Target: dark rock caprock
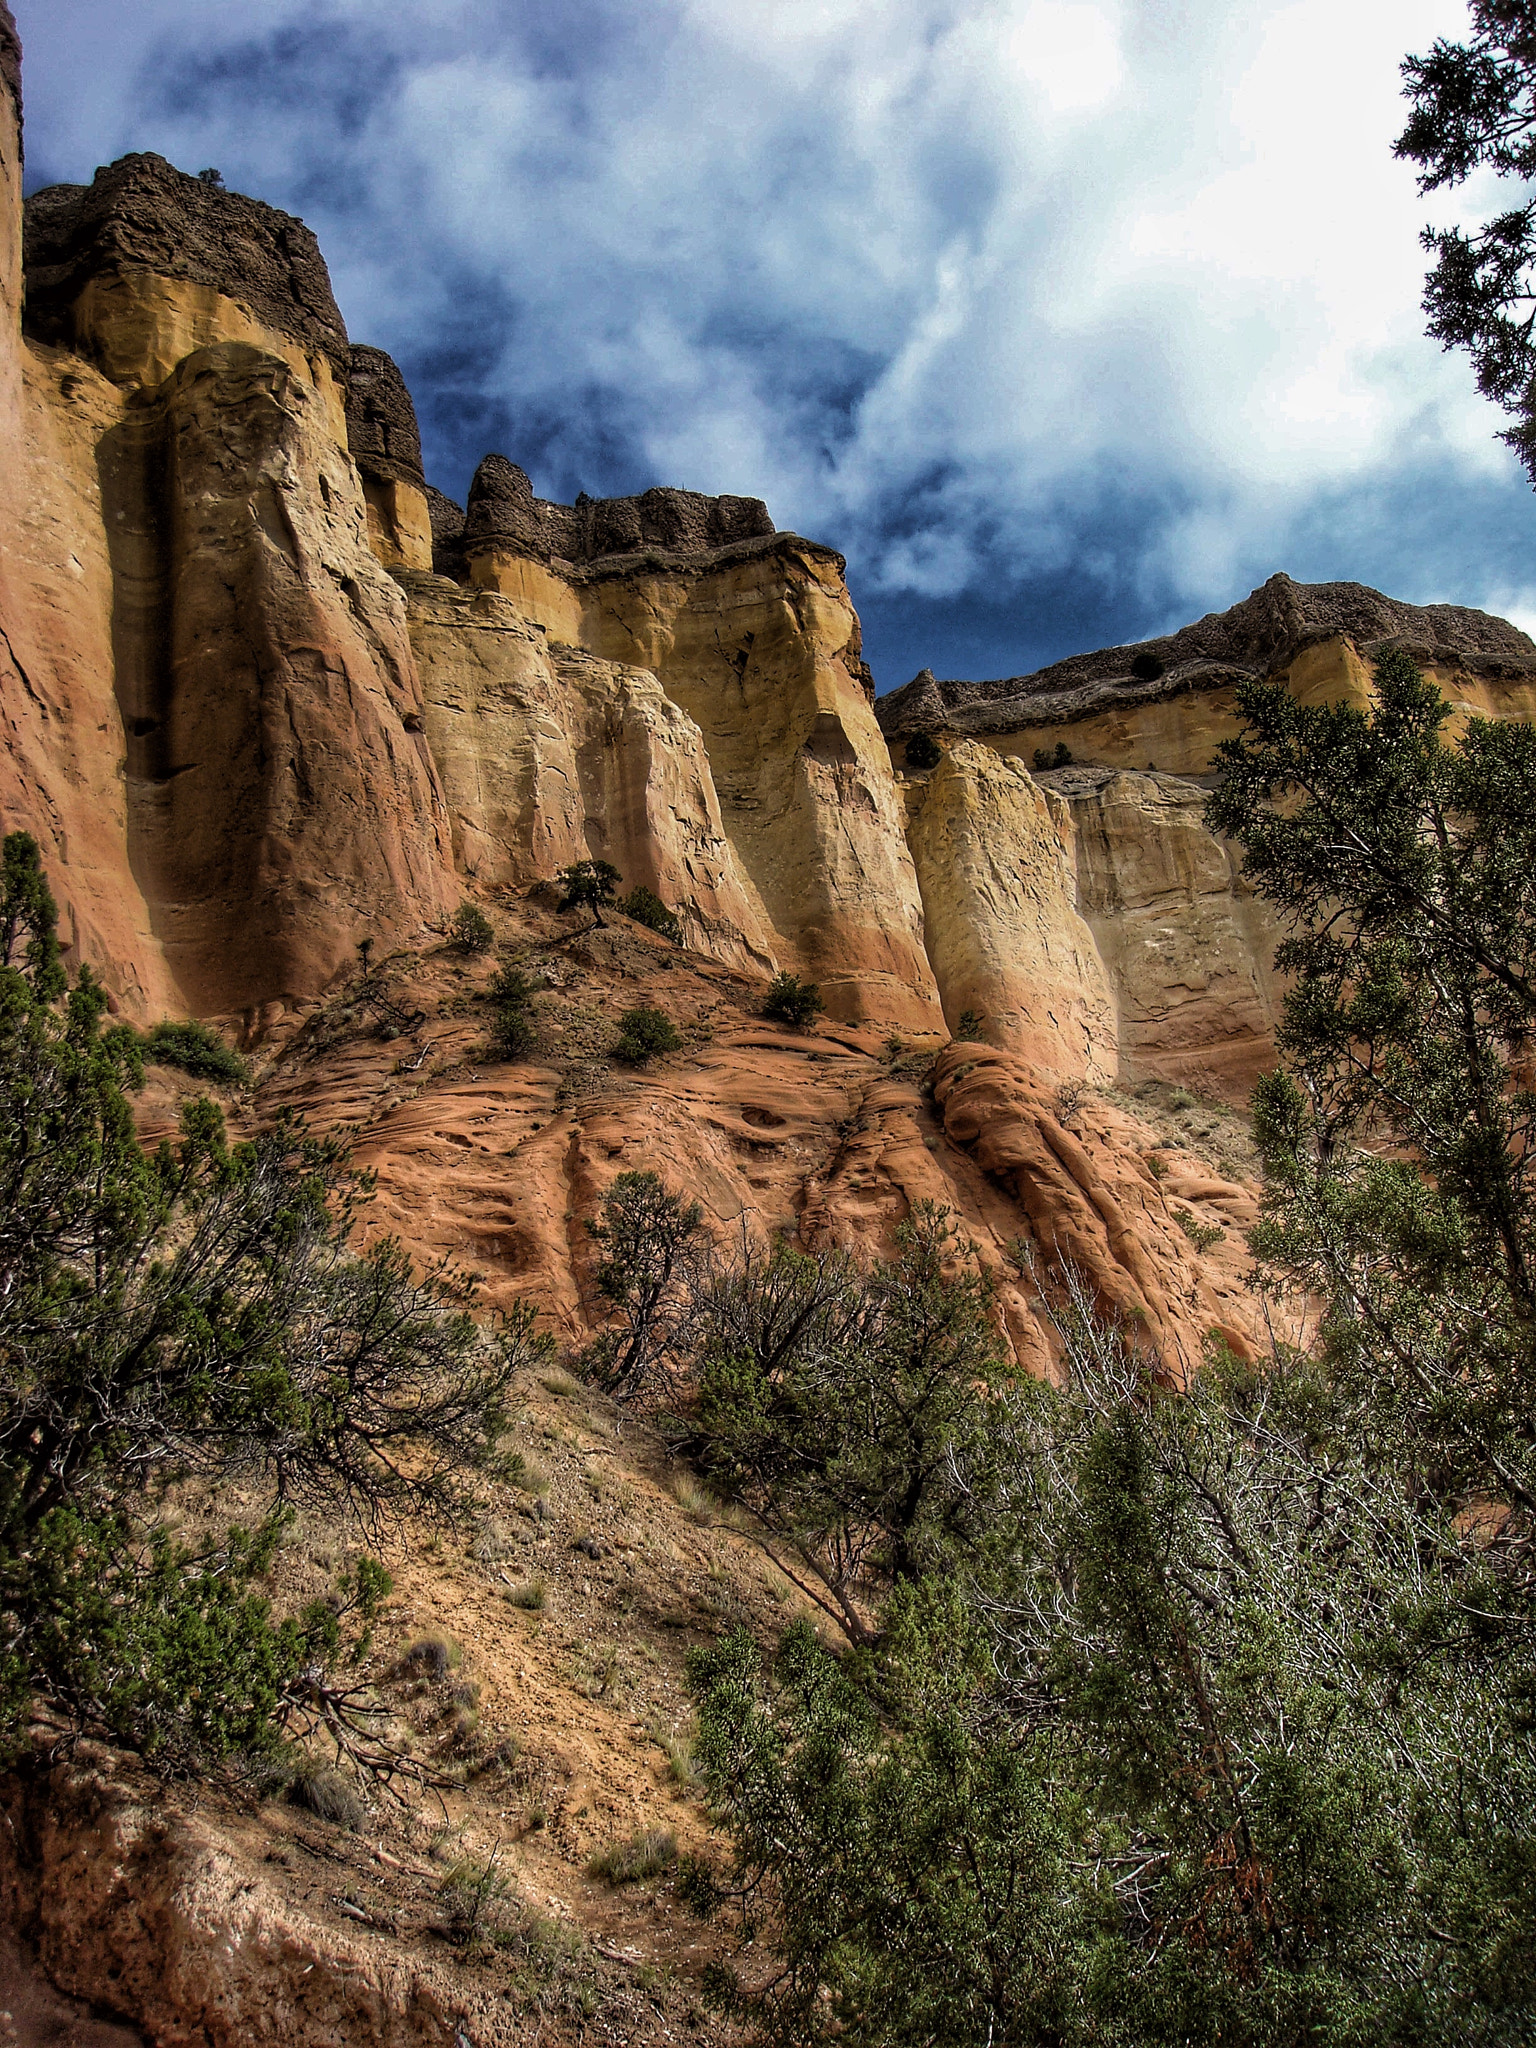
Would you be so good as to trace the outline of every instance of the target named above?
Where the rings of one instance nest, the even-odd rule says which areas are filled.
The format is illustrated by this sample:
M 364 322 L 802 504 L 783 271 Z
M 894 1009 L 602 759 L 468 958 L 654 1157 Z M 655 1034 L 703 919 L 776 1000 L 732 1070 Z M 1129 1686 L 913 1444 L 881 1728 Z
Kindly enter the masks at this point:
M 25 202 L 24 235 L 28 328 L 46 342 L 67 340 L 72 308 L 91 279 L 105 274 L 139 272 L 204 285 L 242 303 L 274 330 L 324 352 L 343 383 L 350 370 L 351 348 L 316 238 L 301 219 L 177 169 L 157 154 L 131 154 L 97 171 L 90 186 L 58 185 L 42 189 Z
M 499 546 L 578 564 L 653 549 L 686 555 L 706 553 L 740 542 L 774 536 L 775 529 L 762 500 L 731 495 L 712 497 L 686 490 L 658 487 L 637 496 L 606 499 L 579 496 L 573 507 L 536 498 L 526 472 L 503 456 L 492 453 L 481 462 L 471 486 L 462 540 L 466 553 Z

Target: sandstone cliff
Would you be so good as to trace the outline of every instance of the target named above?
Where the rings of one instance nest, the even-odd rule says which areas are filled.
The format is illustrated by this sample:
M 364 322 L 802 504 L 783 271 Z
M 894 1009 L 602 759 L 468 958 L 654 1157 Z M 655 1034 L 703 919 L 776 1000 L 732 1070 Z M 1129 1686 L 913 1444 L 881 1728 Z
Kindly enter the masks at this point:
M 1256 1215 L 1253 1154 L 1235 1104 L 1271 1052 L 1273 932 L 1202 820 L 1202 775 L 1240 674 L 1283 672 L 1305 693 L 1360 693 L 1382 636 L 1407 638 L 1468 706 L 1530 710 L 1536 648 L 1498 620 L 1277 579 L 1244 605 L 1143 650 L 1114 649 L 999 685 L 916 683 L 877 709 L 841 555 L 774 526 L 760 500 L 669 489 L 555 505 L 505 456 L 487 456 L 462 509 L 428 484 L 407 382 L 383 351 L 351 342 L 304 223 L 142 154 L 28 201 L 23 265 L 18 49 L 0 4 L 0 825 L 38 835 L 71 948 L 139 1022 L 186 1010 L 221 1019 L 253 1055 L 253 1081 L 225 1098 L 237 1134 L 289 1111 L 348 1137 L 378 1192 L 360 1227 L 467 1271 L 492 1309 L 528 1302 L 561 1341 L 590 1333 L 594 1210 L 620 1172 L 646 1167 L 697 1200 L 712 1237 L 880 1253 L 918 1202 L 946 1206 L 994 1283 L 1001 1333 L 1022 1370 L 1060 1371 L 1043 1299 L 1069 1261 L 1171 1384 L 1195 1372 L 1212 1337 L 1259 1352 L 1276 1313 L 1252 1294 L 1243 1231 Z M 3 1914 L 57 1985 L 168 2042 L 510 2040 L 659 2039 L 706 2027 L 692 1992 L 713 1935 L 683 1929 L 672 1893 L 607 1895 L 586 1859 L 628 1829 L 665 1823 L 701 1847 L 707 1820 L 686 1798 L 684 1654 L 732 1617 L 768 1635 L 801 1608 L 752 1543 L 689 1497 L 646 1424 L 553 1372 L 522 1390 L 517 1435 L 544 1490 L 500 1489 L 473 1530 L 390 1535 L 396 1586 L 372 1674 L 385 1689 L 418 1630 L 448 1631 L 472 1663 L 487 1733 L 440 1812 L 375 1813 L 357 1838 L 272 1804 L 172 1798 L 105 1758 L 37 1759 L 4 1785 Z M 518 1886 L 519 1974 L 502 1982 L 445 1950 L 437 1852 L 506 1856 Z M 469 896 L 494 925 L 495 958 L 539 983 L 528 1056 L 505 1061 L 490 1040 L 492 960 L 468 961 L 442 942 L 444 916 Z M 551 878 L 584 857 L 607 859 L 678 912 L 681 948 L 616 912 L 604 931 L 557 909 Z M 287 1608 L 324 1594 L 351 1539 L 301 1521 L 274 1566 L 273 1597 Z M 819 981 L 831 1014 L 803 1032 L 764 1020 L 764 979 L 782 967 Z M 641 1005 L 666 1012 L 683 1047 L 637 1073 L 613 1057 L 623 1016 Z M 161 1069 L 138 1098 L 144 1136 L 166 1136 L 194 1084 Z M 426 1740 L 465 1700 L 400 1694 L 392 1702 Z M 903 741 L 934 731 L 939 765 L 911 766 Z M 238 1488 L 188 1511 L 239 1515 Z M 1035 770 L 1059 738 L 1075 765 Z
M 6 821 L 39 833 L 75 948 L 140 1015 L 175 1008 L 255 1016 L 317 993 L 364 936 L 411 936 L 455 901 L 447 815 L 427 746 L 402 597 L 370 547 L 366 501 L 347 447 L 343 395 L 351 357 L 314 238 L 288 217 L 139 156 L 107 169 L 90 188 L 50 188 L 27 203 L 26 339 L 14 299 L 4 342 L 12 366 L 4 426 L 28 462 L 26 493 L 9 528 L 15 571 L 0 620 L 28 675 L 11 704 Z
M 940 736 L 948 747 L 939 770 L 909 772 L 906 792 L 911 842 L 928 911 L 930 950 L 950 1023 L 963 1005 L 983 1011 L 992 1040 L 1062 1073 L 1160 1074 L 1241 1102 L 1273 1056 L 1275 927 L 1244 885 L 1230 852 L 1205 830 L 1201 811 L 1217 745 L 1238 730 L 1235 690 L 1244 677 L 1280 678 L 1305 702 L 1367 701 L 1372 658 L 1387 645 L 1409 650 L 1463 715 L 1536 717 L 1536 645 L 1507 622 L 1461 606 L 1406 606 L 1357 584 L 1303 585 L 1279 574 L 1235 608 L 1148 643 L 1077 656 L 1026 677 L 976 683 L 937 681 L 928 671 L 880 702 L 881 726 L 899 753 L 916 734 Z M 1011 824 L 997 812 L 997 792 L 1027 785 L 1060 809 L 1053 833 L 1031 822 L 1046 813 L 1014 798 Z M 1043 768 L 1062 748 L 1072 766 Z M 1042 1038 L 1037 1012 L 1044 1002 L 1051 1022 Z M 999 873 L 1018 876 L 1016 886 L 996 887 Z

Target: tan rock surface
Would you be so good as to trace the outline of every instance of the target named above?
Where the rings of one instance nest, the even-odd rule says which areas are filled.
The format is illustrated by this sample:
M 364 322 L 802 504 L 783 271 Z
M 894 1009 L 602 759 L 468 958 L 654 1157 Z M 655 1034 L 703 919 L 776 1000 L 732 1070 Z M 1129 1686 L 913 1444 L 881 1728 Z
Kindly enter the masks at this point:
M 366 935 L 382 946 L 414 933 L 456 901 L 445 808 L 421 730 L 422 708 L 400 593 L 370 551 L 356 469 L 333 439 L 323 396 L 281 357 L 229 341 L 190 355 L 158 393 L 139 402 L 105 454 L 120 610 L 117 687 L 129 727 L 130 848 L 171 968 L 189 1001 L 206 1014 L 315 994 Z
M 1183 1181 L 1158 1182 L 1144 1160 L 1164 1153 L 1191 1187 L 1220 1187 L 1254 1217 L 1249 1171 L 1225 1150 L 1242 1121 L 1209 1103 L 1202 1112 L 1209 1143 L 1181 1133 L 1173 1146 L 1136 1108 L 1096 1089 L 1061 1093 L 1035 1063 L 989 1047 L 930 1040 L 893 1059 L 878 1027 L 787 1032 L 753 1015 L 758 987 L 617 918 L 612 932 L 574 932 L 578 921 L 508 901 L 495 914 L 503 945 L 553 984 L 536 1002 L 539 1050 L 511 1064 L 487 1057 L 489 965 L 460 965 L 445 950 L 399 964 L 398 1007 L 423 1019 L 405 1039 L 379 1040 L 354 983 L 300 1029 L 274 1037 L 254 1110 L 298 1109 L 320 1127 L 354 1127 L 359 1159 L 379 1176 L 370 1228 L 395 1230 L 422 1255 L 446 1254 L 480 1275 L 490 1305 L 532 1296 L 565 1337 L 580 1337 L 590 1247 L 583 1224 L 620 1171 L 647 1168 L 700 1201 L 721 1245 L 784 1232 L 812 1251 L 841 1243 L 872 1255 L 890 1249 L 894 1227 L 923 1199 L 949 1207 L 997 1279 L 1010 1344 L 1031 1371 L 1052 1370 L 1052 1343 L 1007 1254 L 1014 1238 L 1033 1238 L 1046 1272 L 1065 1256 L 1081 1266 L 1109 1305 L 1141 1308 L 1170 1374 L 1187 1372 L 1217 1324 L 1256 1346 L 1263 1318 L 1240 1282 L 1248 1258 L 1238 1236 L 1199 1255 L 1169 1209 Z M 682 1034 L 685 1049 L 635 1073 L 608 1059 L 624 1010 L 660 1007 Z
M 968 1009 L 983 1017 L 985 1038 L 1028 1060 L 1046 1074 L 1112 1079 L 1118 1071 L 1116 1011 L 1093 934 L 1080 916 L 1072 812 L 1061 796 L 1035 782 L 1023 766 L 971 741 L 956 741 L 925 783 L 914 787 L 910 844 L 922 892 L 927 948 L 952 1030 Z
M 749 970 L 772 972 L 774 933 L 725 831 L 702 735 L 649 672 L 551 644 L 516 602 L 435 578 L 410 581 L 410 626 L 422 678 L 426 732 L 452 814 L 455 860 L 482 885 L 529 886 L 586 857 L 610 860 L 629 889 L 642 883 L 685 916 L 690 947 Z
M 15 100 L 0 86 L 0 736 L 0 824 L 33 831 L 42 849 L 72 959 L 100 970 L 126 1011 L 138 1016 L 179 1006 L 128 859 L 122 723 L 113 689 L 113 583 L 96 461 L 96 445 L 121 417 L 121 395 L 90 366 L 64 353 L 24 343 L 21 336 L 20 152 Z
M 726 831 L 777 932 L 785 962 L 819 982 L 831 1014 L 921 1029 L 939 1024 L 937 992 L 923 946 L 921 905 L 886 747 L 859 674 L 858 623 L 844 583 L 841 557 L 781 535 L 698 569 L 606 575 L 587 584 L 583 642 L 596 654 L 650 668 L 704 736 Z
M 1274 1063 L 1273 1035 L 1281 995 L 1272 964 L 1280 933 L 1267 908 L 1242 882 L 1235 850 L 1209 833 L 1203 821 L 1204 788 L 1171 776 L 1065 769 L 1046 778 L 1070 802 L 1080 909 L 1092 931 L 1114 1001 L 1119 1071 L 1130 1078 L 1155 1074 L 1243 1104 L 1259 1074 Z

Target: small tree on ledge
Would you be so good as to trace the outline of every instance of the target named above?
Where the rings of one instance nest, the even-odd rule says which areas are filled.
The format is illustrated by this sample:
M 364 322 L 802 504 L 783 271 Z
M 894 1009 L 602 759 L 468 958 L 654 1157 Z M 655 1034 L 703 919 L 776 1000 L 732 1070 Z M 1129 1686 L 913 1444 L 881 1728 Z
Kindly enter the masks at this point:
M 778 974 L 771 983 L 763 1003 L 763 1014 L 780 1022 L 800 1028 L 806 1028 L 825 1009 L 816 983 L 802 983 L 797 975 L 786 971 Z
M 621 878 L 619 870 L 609 862 L 602 860 L 585 860 L 561 870 L 558 878 L 564 890 L 560 908 L 566 910 L 586 907 L 592 910 L 595 926 L 603 926 L 602 905 L 614 903 Z

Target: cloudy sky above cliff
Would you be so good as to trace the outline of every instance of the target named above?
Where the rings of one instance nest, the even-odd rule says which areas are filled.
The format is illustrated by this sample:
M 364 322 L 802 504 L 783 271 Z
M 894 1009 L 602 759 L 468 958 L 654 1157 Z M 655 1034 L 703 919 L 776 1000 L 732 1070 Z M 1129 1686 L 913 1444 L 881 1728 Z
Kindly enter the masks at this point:
M 151 149 L 303 215 L 320 236 L 352 335 L 390 349 L 413 385 L 433 480 L 461 500 L 477 458 L 494 447 L 522 462 L 544 495 L 615 494 L 661 482 L 765 496 L 775 520 L 843 548 L 882 689 L 929 665 L 944 675 L 1018 674 L 1065 653 L 1156 632 L 1231 603 L 1279 567 L 1304 580 L 1362 579 L 1405 599 L 1483 604 L 1536 627 L 1536 499 L 1464 363 L 1422 337 L 1420 225 L 1433 214 L 1390 149 L 1403 118 L 1398 62 L 1466 21 L 1450 0 L 807 0 L 240 0 L 13 0 L 26 47 L 28 184 L 81 179 L 124 150 Z

